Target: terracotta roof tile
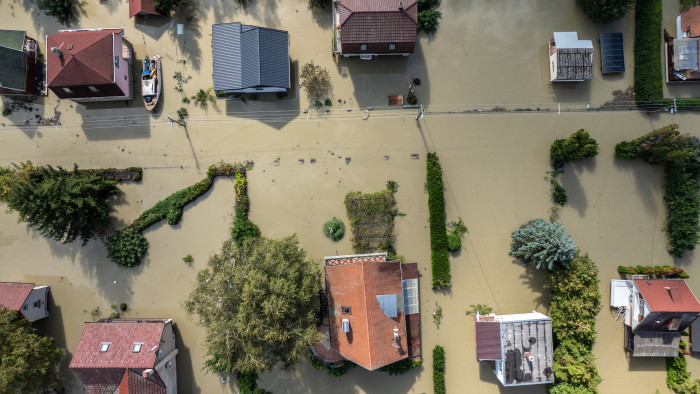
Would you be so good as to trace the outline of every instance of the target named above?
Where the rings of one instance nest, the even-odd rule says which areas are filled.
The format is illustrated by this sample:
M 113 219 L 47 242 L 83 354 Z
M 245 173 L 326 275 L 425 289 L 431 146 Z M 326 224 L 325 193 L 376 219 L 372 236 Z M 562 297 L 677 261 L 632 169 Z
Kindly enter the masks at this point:
M 121 34 L 123 29 L 106 29 L 97 31 L 64 31 L 54 35 L 47 35 L 47 84 L 51 87 L 97 85 L 110 84 L 114 83 L 114 59 L 113 34 Z M 51 47 L 59 48 L 63 55 L 59 56 L 50 52 Z
M 697 6 L 681 13 L 681 27 L 682 31 L 689 31 L 689 37 L 700 37 L 700 6 Z
M 166 394 L 166 388 L 159 376 L 157 372 L 153 372 L 153 374 L 144 378 L 142 374 L 143 370 L 130 369 L 126 369 L 119 385 L 119 394 Z
M 652 312 L 693 312 L 700 313 L 700 304 L 684 280 L 680 279 L 651 279 L 649 280 L 641 279 L 634 281 L 642 296 L 648 305 Z
M 162 15 L 156 11 L 155 4 L 155 0 L 129 0 L 129 17 L 132 18 L 138 14 L 143 13 L 157 15 Z
M 361 261 L 348 264 L 325 266 L 327 292 L 328 292 L 331 346 L 343 356 L 369 370 L 373 370 L 408 357 L 408 350 L 405 315 L 402 308 L 398 308 L 398 312 L 396 318 L 390 318 L 381 307 L 377 298 L 378 295 L 397 295 L 402 300 L 401 261 L 382 262 L 374 261 Z M 342 319 L 348 319 L 350 324 L 350 333 L 343 332 Z M 352 307 L 351 314 L 343 314 L 340 307 Z M 394 329 L 398 329 L 399 341 L 394 340 Z
M 403 10 L 399 9 L 399 0 L 342 0 L 340 6 L 341 43 L 346 44 L 393 43 L 410 42 L 415 43 L 417 34 L 417 4 L 415 0 L 402 0 Z
M 0 282 L 0 305 L 9 310 L 19 311 L 25 301 L 34 287 L 34 283 Z

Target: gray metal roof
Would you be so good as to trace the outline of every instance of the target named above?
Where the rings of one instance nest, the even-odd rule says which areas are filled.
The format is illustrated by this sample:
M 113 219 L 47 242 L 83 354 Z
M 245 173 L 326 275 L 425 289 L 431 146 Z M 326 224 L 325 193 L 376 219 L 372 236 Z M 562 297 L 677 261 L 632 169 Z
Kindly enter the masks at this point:
M 525 384 L 550 383 L 554 381 L 553 366 L 553 345 L 551 320 L 539 320 L 515 322 L 501 322 L 501 340 L 504 359 L 503 365 L 505 378 L 503 382 L 505 386 Z
M 0 87 L 13 89 L 25 92 L 27 80 L 27 54 L 21 51 L 0 46 Z
M 0 46 L 9 48 L 21 51 L 23 48 L 26 35 L 26 31 L 14 30 L 0 30 Z
M 258 27 L 235 22 L 231 23 L 213 25 L 213 46 L 214 90 L 227 91 L 258 87 L 290 88 L 289 34 L 285 31 Z
M 624 52 L 623 37 L 622 33 L 617 32 L 615 33 L 604 33 L 600 34 L 601 55 L 602 73 L 606 74 L 608 73 L 625 72 Z
M 674 39 L 673 42 L 674 48 L 673 61 L 675 70 L 698 70 L 698 38 L 685 38 L 683 39 Z
M 676 357 L 678 354 L 681 336 L 681 332 L 648 332 L 640 331 L 634 333 L 633 356 L 638 357 Z

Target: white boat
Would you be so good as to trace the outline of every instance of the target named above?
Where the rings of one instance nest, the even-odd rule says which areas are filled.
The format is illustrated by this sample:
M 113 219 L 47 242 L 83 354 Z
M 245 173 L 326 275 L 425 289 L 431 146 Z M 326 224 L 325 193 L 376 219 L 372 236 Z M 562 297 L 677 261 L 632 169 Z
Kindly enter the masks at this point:
M 142 95 L 146 109 L 152 111 L 155 107 L 158 101 L 162 86 L 161 69 L 161 59 L 159 55 L 155 55 L 150 58 L 148 56 L 143 60 L 144 70 L 141 77 L 142 91 Z

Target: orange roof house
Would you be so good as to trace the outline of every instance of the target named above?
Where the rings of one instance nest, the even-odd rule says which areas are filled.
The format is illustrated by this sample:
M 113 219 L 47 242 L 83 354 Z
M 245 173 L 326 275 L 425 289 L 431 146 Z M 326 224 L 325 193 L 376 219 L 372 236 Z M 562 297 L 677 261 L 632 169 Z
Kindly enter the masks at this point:
M 364 367 L 370 371 L 409 357 L 417 356 L 420 352 L 420 319 L 418 307 L 417 264 L 402 264 L 400 260 L 388 261 L 386 252 L 363 255 L 325 257 L 326 286 L 328 301 L 328 331 L 330 348 L 344 358 Z
M 154 0 L 129 0 L 129 17 L 132 18 L 135 16 L 162 15 L 156 9 Z

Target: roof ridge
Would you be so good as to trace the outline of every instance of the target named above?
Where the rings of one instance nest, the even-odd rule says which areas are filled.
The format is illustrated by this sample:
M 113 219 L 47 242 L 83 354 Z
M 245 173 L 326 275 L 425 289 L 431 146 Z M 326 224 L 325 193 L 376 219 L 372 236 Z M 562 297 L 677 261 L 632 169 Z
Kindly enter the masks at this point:
M 362 265 L 362 277 L 361 279 L 363 295 L 365 316 L 365 321 L 367 332 L 367 338 L 370 342 L 370 337 L 372 330 L 370 330 L 369 317 L 369 312 L 367 298 L 367 288 L 365 280 L 366 268 L 368 266 L 367 261 L 359 261 Z M 368 358 L 369 364 L 368 369 L 372 370 L 372 357 L 371 346 L 367 346 Z

